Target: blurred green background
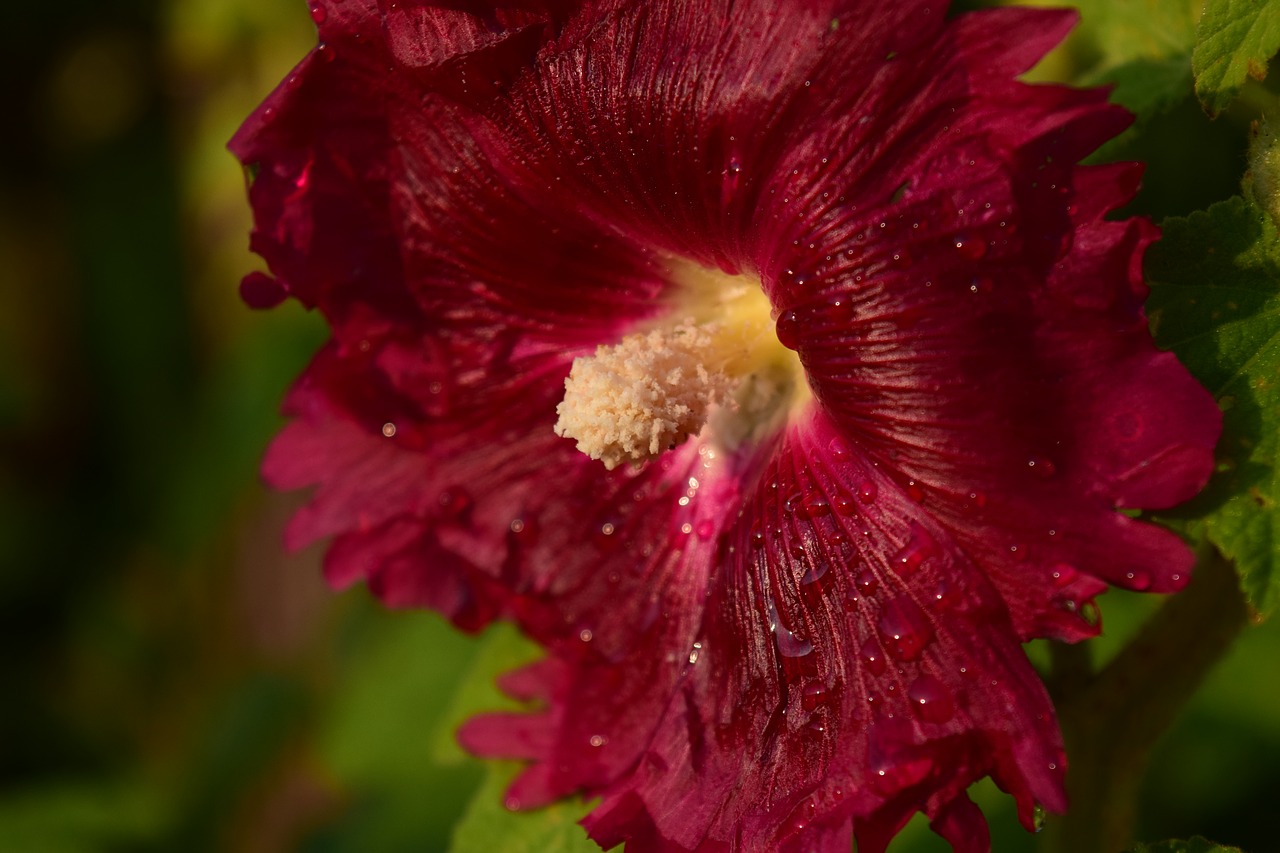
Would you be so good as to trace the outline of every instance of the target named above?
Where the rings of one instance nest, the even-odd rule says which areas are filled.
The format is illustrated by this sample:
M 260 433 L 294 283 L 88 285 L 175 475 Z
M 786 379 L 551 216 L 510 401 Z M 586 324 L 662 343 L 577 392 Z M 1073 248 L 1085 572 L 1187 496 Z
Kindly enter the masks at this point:
M 324 337 L 322 322 L 292 304 L 266 313 L 250 312 L 236 298 L 238 278 L 258 263 L 246 250 L 249 216 L 239 167 L 223 146 L 240 121 L 315 40 L 303 0 L 66 0 L 56 4 L 9 4 L 0 33 L 0 84 L 6 116 L 0 140 L 0 761 L 0 851 L 443 851 L 484 771 L 449 745 L 451 706 L 473 657 L 496 654 L 424 613 L 386 613 L 360 589 L 334 596 L 320 580 L 317 550 L 286 558 L 280 547 L 281 528 L 300 497 L 268 493 L 255 474 L 286 386 Z M 1249 630 L 1156 752 L 1142 806 L 1142 838 L 1201 834 L 1255 851 L 1275 849 L 1273 807 L 1280 792 L 1280 629 L 1269 624 Z M 1155 216 L 1186 212 L 1236 192 L 1246 113 L 1210 124 L 1189 99 L 1127 137 L 1116 153 L 1152 160 L 1148 191 L 1136 207 Z M 1110 594 L 1102 601 L 1108 632 L 1099 645 L 1113 650 L 1157 603 L 1149 597 Z M 1002 797 L 983 786 L 998 851 L 1033 849 Z M 917 820 L 892 849 L 899 853 L 944 849 Z M 1056 59 L 1059 75 L 1087 61 L 1087 44 Z

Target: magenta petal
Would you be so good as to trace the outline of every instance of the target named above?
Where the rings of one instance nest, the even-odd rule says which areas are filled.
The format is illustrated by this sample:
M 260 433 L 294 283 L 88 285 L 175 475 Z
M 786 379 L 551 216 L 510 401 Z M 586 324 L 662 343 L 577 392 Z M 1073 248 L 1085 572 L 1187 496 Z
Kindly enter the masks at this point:
M 1027 822 L 1036 803 L 1061 811 L 1064 761 L 1048 697 L 1022 653 L 1014 626 L 1003 613 L 999 595 L 955 543 L 908 495 L 841 439 L 825 419 L 818 417 L 792 431 L 746 503 L 708 605 L 697 654 L 654 733 L 612 728 L 614 740 L 637 738 L 650 744 L 635 769 L 603 790 L 603 804 L 584 823 L 603 846 L 634 838 L 660 838 L 669 850 L 711 850 L 736 844 L 743 850 L 775 850 L 827 837 L 847 849 L 852 825 L 861 839 L 890 838 L 923 800 L 946 832 L 967 824 L 972 815 L 954 802 L 974 780 L 989 774 L 1014 795 Z M 849 484 L 876 483 L 875 500 L 860 501 Z M 839 510 L 804 510 L 817 495 Z M 598 696 L 578 692 L 574 704 L 591 704 Z M 553 765 L 570 757 L 553 751 L 542 759 Z

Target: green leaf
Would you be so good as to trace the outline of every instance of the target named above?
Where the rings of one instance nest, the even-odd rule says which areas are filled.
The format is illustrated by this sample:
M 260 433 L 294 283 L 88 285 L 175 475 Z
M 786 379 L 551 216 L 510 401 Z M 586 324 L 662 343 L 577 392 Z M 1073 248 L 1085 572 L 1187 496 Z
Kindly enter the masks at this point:
M 504 803 L 505 790 L 521 768 L 519 764 L 508 762 L 490 762 L 486 778 L 455 830 L 450 851 L 454 853 L 491 853 L 496 850 L 508 853 L 599 853 L 600 847 L 589 840 L 583 828 L 577 824 L 589 809 L 579 798 L 563 800 L 541 809 L 525 812 L 511 812 Z
M 72 780 L 35 787 L 20 788 L 0 798 L 0 851 L 40 851 L 44 853 L 91 853 L 104 850 L 143 849 L 158 842 L 163 833 L 170 806 L 166 792 L 142 783 L 123 779 L 98 781 Z
M 1215 117 L 1235 99 L 1248 76 L 1260 81 L 1266 78 L 1268 61 L 1280 47 L 1280 0 L 1207 0 L 1197 33 L 1197 39 L 1192 59 L 1196 93 L 1206 111 Z
M 1192 95 L 1191 57 L 1199 8 L 1197 0 L 1083 0 L 1075 4 L 1081 12 L 1081 23 L 1064 45 L 1078 72 L 1067 76 L 1084 86 L 1113 85 L 1112 100 L 1135 113 L 1138 124 L 1169 110 Z M 1060 6 L 1061 2 L 1048 2 L 1043 5 Z
M 1191 87 L 1191 69 L 1185 55 L 1169 58 L 1138 58 L 1090 76 L 1083 81 L 1087 85 L 1114 85 L 1111 100 L 1122 105 L 1141 118 L 1147 118 L 1170 110 L 1189 94 Z
M 1185 218 L 1170 218 L 1163 223 L 1164 239 L 1149 252 L 1147 271 L 1153 285 L 1148 309 L 1158 344 L 1173 349 L 1190 371 L 1213 393 L 1224 413 L 1224 432 L 1217 449 L 1218 470 L 1203 494 L 1171 515 L 1188 523 L 1192 531 L 1204 533 L 1237 566 L 1245 594 L 1260 614 L 1269 614 L 1280 602 L 1280 485 L 1276 466 L 1280 445 L 1280 239 L 1271 220 L 1238 196 Z
M 1098 68 L 1117 67 L 1138 59 L 1167 59 L 1189 55 L 1194 43 L 1195 25 L 1199 4 L 1196 0 L 1083 0 L 1075 4 L 1082 15 L 1080 38 L 1088 40 L 1099 55 Z
M 1147 844 L 1139 844 L 1131 848 L 1125 853 L 1242 853 L 1238 848 L 1219 845 L 1199 836 L 1184 840 L 1169 840 Z

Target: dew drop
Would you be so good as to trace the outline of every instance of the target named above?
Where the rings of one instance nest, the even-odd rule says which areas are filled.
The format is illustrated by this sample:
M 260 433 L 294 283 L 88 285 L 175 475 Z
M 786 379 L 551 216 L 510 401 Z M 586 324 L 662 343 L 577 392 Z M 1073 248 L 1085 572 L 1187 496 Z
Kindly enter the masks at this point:
M 967 260 L 976 261 L 985 256 L 987 251 L 987 245 L 981 240 L 969 237 L 957 237 L 953 243 L 958 253 Z
M 928 675 L 921 675 L 908 687 L 908 695 L 913 711 L 923 720 L 934 723 L 945 723 L 953 717 L 955 712 L 954 700 L 945 686 L 935 677 Z
M 824 497 L 820 495 L 813 497 L 799 505 L 797 509 L 797 514 L 800 518 L 810 520 L 828 515 L 831 511 L 831 503 Z
M 604 736 L 598 735 L 592 735 L 589 739 L 589 744 L 593 747 L 598 748 L 603 746 L 608 741 Z
M 1126 572 L 1126 578 L 1131 589 L 1138 591 L 1144 591 L 1150 588 L 1152 581 L 1150 575 L 1143 571 L 1139 571 Z
M 696 531 L 699 538 L 705 541 L 710 540 L 714 536 L 716 529 L 715 522 L 711 519 L 704 519 L 697 524 Z
M 776 323 L 775 329 L 778 340 L 785 347 L 794 351 L 799 350 L 800 336 L 800 316 L 793 308 L 781 314 Z
M 825 314 L 827 321 L 837 325 L 845 325 L 852 321 L 854 317 L 853 303 L 848 296 L 838 294 L 828 299 Z
M 911 500 L 917 503 L 923 502 L 925 495 L 923 489 L 919 486 L 915 480 L 909 480 L 907 484 L 907 493 Z
M 819 582 L 826 576 L 829 570 L 829 564 L 823 561 L 808 567 L 800 579 L 800 584 L 803 586 L 811 585 Z
M 1046 822 L 1046 811 L 1042 805 L 1036 804 L 1033 810 L 1032 823 L 1034 832 L 1039 833 L 1044 830 Z
M 901 762 L 883 765 L 875 769 L 870 779 L 872 786 L 886 794 L 896 794 L 908 787 L 917 783 L 926 777 L 934 766 L 931 758 L 921 757 Z
M 820 682 L 814 681 L 805 685 L 802 691 L 801 698 L 802 706 L 805 711 L 811 712 L 824 702 L 827 694 L 827 689 L 826 685 Z
M 843 461 L 849 458 L 849 450 L 848 446 L 843 439 L 837 437 L 832 439 L 828 445 L 828 449 L 833 459 L 839 461 Z
M 961 609 L 963 601 L 954 582 L 943 577 L 934 586 L 931 597 L 932 604 L 938 609 L 944 611 L 950 611 Z
M 886 670 L 886 663 L 882 649 L 878 642 L 873 638 L 869 638 L 862 646 L 860 652 L 863 663 L 871 674 L 875 676 L 881 676 Z
M 1078 572 L 1072 565 L 1061 563 L 1053 566 L 1050 575 L 1054 586 L 1060 589 L 1068 586 L 1073 583 L 1078 576 Z
M 934 638 L 934 630 L 927 617 L 916 604 L 908 599 L 898 598 L 887 603 L 881 613 L 877 625 L 881 641 L 890 654 L 899 660 L 909 661 L 919 659 L 926 645 Z
M 858 484 L 858 497 L 859 501 L 866 505 L 873 503 L 878 495 L 878 486 L 873 480 L 865 479 Z
M 933 542 L 921 531 L 916 531 L 905 546 L 895 556 L 893 564 L 901 577 L 908 577 L 914 574 L 926 560 L 930 558 L 934 552 Z
M 1052 461 L 1046 457 L 1040 456 L 1032 456 L 1026 463 L 1029 470 L 1038 477 L 1045 479 L 1052 477 L 1056 472 L 1056 467 Z
M 835 498 L 832 502 L 832 507 L 837 514 L 843 516 L 849 516 L 855 514 L 857 510 L 855 503 L 847 496 L 842 495 Z
M 579 639 L 584 643 L 588 643 L 592 641 L 594 637 L 592 630 L 583 628 L 579 633 Z
M 813 650 L 812 642 L 791 631 L 780 619 L 774 602 L 770 599 L 766 599 L 767 614 L 769 621 L 769 627 L 780 653 L 785 657 L 795 658 L 807 655 Z
M 872 596 L 877 592 L 879 585 L 879 581 L 875 573 L 869 569 L 863 569 L 856 575 L 854 583 L 854 589 L 856 594 L 863 597 L 868 597 Z
M 327 19 L 327 11 L 322 4 L 313 0 L 309 5 L 310 14 L 313 20 L 317 25 L 321 25 L 325 23 Z

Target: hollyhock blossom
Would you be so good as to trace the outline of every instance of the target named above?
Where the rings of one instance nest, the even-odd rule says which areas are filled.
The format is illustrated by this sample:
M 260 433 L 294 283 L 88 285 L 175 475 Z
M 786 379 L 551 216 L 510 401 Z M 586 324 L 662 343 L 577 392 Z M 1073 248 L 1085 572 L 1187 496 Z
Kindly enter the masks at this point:
M 1028 827 L 1037 806 L 1062 811 L 1065 763 L 1051 703 L 1019 645 L 1032 636 L 1079 640 L 1098 631 L 1094 597 L 1109 586 L 1168 593 L 1186 583 L 1192 557 L 1176 537 L 1116 510 L 1166 507 L 1192 496 L 1208 477 L 1220 417 L 1209 395 L 1151 342 L 1142 313 L 1141 255 L 1156 233 L 1147 221 L 1104 218 L 1136 192 L 1138 165 L 1075 165 L 1130 120 L 1101 93 L 1015 81 L 1071 27 L 1069 13 L 1007 9 L 947 18 L 944 3 L 828 0 L 513 0 L 501 3 L 335 0 L 311 6 L 321 42 L 232 140 L 251 177 L 255 248 L 272 270 L 246 279 L 245 299 L 263 307 L 290 295 L 324 313 L 334 333 L 287 398 L 288 425 L 269 450 L 264 474 L 277 488 L 315 487 L 287 532 L 291 546 L 331 537 L 324 570 L 337 587 L 363 580 L 387 605 L 436 608 L 467 630 L 509 618 L 546 649 L 544 661 L 505 677 L 504 688 L 539 708 L 473 720 L 460 735 L 475 752 L 528 759 L 507 804 L 531 808 L 578 790 L 600 801 L 583 823 L 600 845 L 664 851 L 793 850 L 880 850 L 917 810 L 959 850 L 986 849 L 986 824 L 965 789 L 987 775 L 1013 796 Z

